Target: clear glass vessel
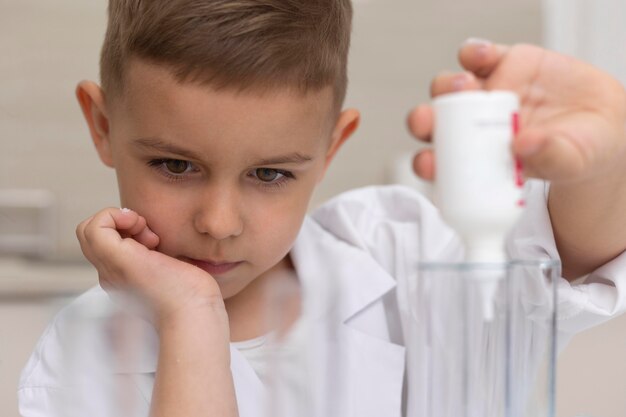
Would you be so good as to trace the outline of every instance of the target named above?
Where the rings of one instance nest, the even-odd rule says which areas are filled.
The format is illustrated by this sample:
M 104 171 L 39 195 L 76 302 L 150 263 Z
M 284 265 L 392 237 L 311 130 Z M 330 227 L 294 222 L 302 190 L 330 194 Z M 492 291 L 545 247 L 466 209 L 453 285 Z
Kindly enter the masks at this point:
M 408 287 L 411 325 L 405 327 L 407 351 L 407 417 L 553 417 L 555 408 L 556 309 L 557 301 L 557 281 L 560 275 L 560 263 L 551 261 L 518 261 L 505 263 L 481 264 L 460 263 L 456 264 L 426 263 L 420 265 L 417 278 Z
M 264 417 L 343 417 L 342 400 L 347 391 L 344 369 L 346 364 L 339 359 L 341 350 L 344 345 L 340 335 L 341 322 L 336 317 L 336 310 L 324 311 L 337 303 L 338 289 L 331 280 L 326 285 L 315 289 L 315 294 L 302 300 L 302 289 L 296 278 L 287 276 L 282 279 L 275 279 L 268 285 L 265 300 L 267 307 L 268 327 L 273 331 L 269 334 L 267 350 L 269 360 L 267 378 L 265 382 L 268 397 Z

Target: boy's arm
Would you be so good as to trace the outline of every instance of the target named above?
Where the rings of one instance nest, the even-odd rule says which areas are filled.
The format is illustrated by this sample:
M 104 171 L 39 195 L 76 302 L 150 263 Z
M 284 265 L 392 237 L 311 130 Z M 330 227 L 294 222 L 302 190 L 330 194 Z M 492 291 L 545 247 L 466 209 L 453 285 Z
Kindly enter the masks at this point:
M 622 85 L 611 76 L 584 62 L 530 45 L 503 46 L 484 41 L 473 41 L 465 44 L 459 51 L 459 61 L 468 72 L 457 74 L 444 74 L 435 78 L 430 89 L 433 96 L 461 90 L 482 89 L 490 90 L 499 89 L 515 91 L 521 98 L 520 130 L 513 144 L 513 151 L 523 162 L 526 175 L 547 180 L 551 183 L 548 206 L 556 242 L 563 265 L 564 277 L 571 280 L 587 274 L 626 250 L 626 167 L 626 94 Z M 428 106 L 420 106 L 409 115 L 409 127 L 417 138 L 430 141 L 433 121 L 432 109 Z M 421 177 L 433 179 L 434 174 L 433 156 L 431 151 L 423 151 L 415 159 L 415 170 Z
M 218 307 L 198 310 L 179 317 L 172 317 L 162 324 L 159 333 L 160 346 L 158 364 L 151 405 L 151 417 L 206 416 L 234 417 L 238 415 L 233 382 L 230 367 L 229 339 L 226 313 L 224 309 Z
M 159 238 L 148 227 L 144 218 L 133 212 L 113 208 L 103 210 L 77 227 L 77 234 L 83 253 L 98 270 L 100 285 L 113 298 L 121 297 L 121 302 L 129 302 L 129 296 L 136 297 L 136 303 L 145 307 L 159 336 L 159 356 L 150 414 L 154 417 L 218 416 L 223 417 L 238 417 L 233 380 L 230 370 L 230 334 L 228 318 L 218 285 L 210 275 L 195 266 L 187 264 L 153 250 L 158 246 Z

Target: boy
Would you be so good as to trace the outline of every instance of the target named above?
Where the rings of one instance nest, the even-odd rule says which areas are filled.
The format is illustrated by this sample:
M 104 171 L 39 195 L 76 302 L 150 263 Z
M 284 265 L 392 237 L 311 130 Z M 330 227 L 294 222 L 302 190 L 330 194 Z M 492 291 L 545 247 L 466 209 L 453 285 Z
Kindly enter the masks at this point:
M 340 110 L 345 93 L 351 10 L 349 0 L 189 0 L 167 1 L 110 0 L 109 24 L 101 58 L 102 88 L 91 82 L 79 83 L 77 95 L 101 161 L 116 170 L 123 209 L 107 208 L 79 225 L 76 232 L 84 254 L 98 269 L 101 287 L 111 295 L 132 294 L 148 308 L 151 327 L 141 340 L 139 359 L 120 369 L 109 360 L 103 343 L 111 318 L 105 314 L 79 320 L 81 305 L 108 305 L 107 294 L 96 288 L 60 314 L 46 332 L 24 372 L 20 386 L 20 405 L 23 416 L 62 416 L 59 404 L 75 397 L 58 375 L 69 361 L 64 335 L 77 320 L 91 340 L 78 351 L 131 385 L 125 395 L 141 405 L 136 415 L 243 417 L 261 415 L 262 363 L 246 357 L 230 344 L 257 338 L 271 330 L 264 327 L 262 291 L 286 275 L 295 276 L 305 290 L 317 281 L 337 277 L 344 290 L 338 303 L 342 322 L 360 331 L 349 330 L 349 393 L 340 407 L 346 416 L 399 416 L 402 408 L 403 348 L 395 343 L 390 324 L 397 316 L 385 298 L 406 266 L 418 260 L 458 260 L 459 242 L 424 200 L 401 187 L 380 187 L 354 191 L 335 199 L 310 218 L 304 216 L 311 195 L 339 148 L 359 125 L 357 110 Z M 518 92 L 523 100 L 522 127 L 512 150 L 523 159 L 528 174 L 552 181 L 547 203 L 540 189 L 530 197 L 538 202 L 512 241 L 517 257 L 561 257 L 568 281 L 590 273 L 586 285 L 565 288 L 564 308 L 577 312 L 563 324 L 580 330 L 624 309 L 626 224 L 621 217 L 626 203 L 623 167 L 618 164 L 625 151 L 626 94 L 616 81 L 583 63 L 529 46 L 506 47 L 474 40 L 462 47 L 459 58 L 467 73 L 437 76 L 432 85 L 432 95 L 468 89 L 506 89 Z M 430 140 L 433 112 L 423 105 L 411 113 L 408 124 L 417 138 Z M 95 380 L 86 402 L 89 415 L 108 415 L 104 406 L 112 400 Z M 416 157 L 415 170 L 426 179 L 434 176 L 432 153 L 425 151 Z M 399 250 L 412 255 L 408 260 L 398 255 Z

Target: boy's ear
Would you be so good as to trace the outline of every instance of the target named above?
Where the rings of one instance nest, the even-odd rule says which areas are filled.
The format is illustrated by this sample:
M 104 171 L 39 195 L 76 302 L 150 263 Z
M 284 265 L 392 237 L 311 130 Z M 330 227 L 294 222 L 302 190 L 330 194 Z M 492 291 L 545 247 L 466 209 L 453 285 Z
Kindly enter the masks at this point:
M 109 127 L 109 119 L 107 115 L 106 106 L 103 91 L 96 83 L 89 81 L 81 81 L 76 88 L 76 96 L 84 116 L 89 128 L 92 139 L 101 160 L 106 165 L 113 168 L 113 163 L 110 146 Z
M 341 112 L 331 136 L 331 143 L 327 152 L 326 157 L 324 171 L 325 172 L 339 149 L 351 135 L 355 132 L 359 125 L 360 119 L 360 114 L 358 110 L 354 109 L 348 109 Z

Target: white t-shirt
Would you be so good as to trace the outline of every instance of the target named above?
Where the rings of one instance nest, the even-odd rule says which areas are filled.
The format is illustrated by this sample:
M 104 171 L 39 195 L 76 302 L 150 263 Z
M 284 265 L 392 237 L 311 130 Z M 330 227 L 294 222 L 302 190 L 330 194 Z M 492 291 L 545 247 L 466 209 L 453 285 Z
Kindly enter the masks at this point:
M 306 358 L 307 329 L 304 320 L 300 319 L 293 324 L 284 337 L 279 338 L 275 331 L 256 338 L 237 342 L 232 342 L 231 346 L 238 350 L 245 358 L 264 385 L 269 386 L 276 383 L 277 379 L 288 379 L 294 381 L 302 379 L 305 371 L 304 369 Z
M 268 369 L 272 359 L 277 353 L 278 346 L 270 344 L 271 334 L 267 334 L 256 338 L 238 342 L 231 343 L 246 359 L 250 364 L 256 373 L 263 382 L 267 382 L 268 378 Z

